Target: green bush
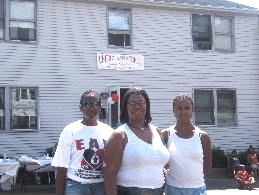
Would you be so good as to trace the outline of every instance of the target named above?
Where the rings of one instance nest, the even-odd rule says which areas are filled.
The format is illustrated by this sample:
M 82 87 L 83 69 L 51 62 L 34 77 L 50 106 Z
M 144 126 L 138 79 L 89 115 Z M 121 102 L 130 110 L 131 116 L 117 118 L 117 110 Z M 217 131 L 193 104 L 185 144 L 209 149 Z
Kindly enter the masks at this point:
M 45 151 L 46 155 L 50 156 L 48 157 L 53 157 L 53 155 L 54 147 L 48 147 L 50 148 L 46 148 Z
M 220 147 L 213 147 L 212 150 L 212 167 L 215 168 L 227 168 L 227 157 L 224 151 L 225 150 L 220 149 Z
M 45 149 L 45 154 L 49 156 L 49 157 L 53 157 L 57 147 L 57 143 L 55 143 L 53 147 L 50 147 Z

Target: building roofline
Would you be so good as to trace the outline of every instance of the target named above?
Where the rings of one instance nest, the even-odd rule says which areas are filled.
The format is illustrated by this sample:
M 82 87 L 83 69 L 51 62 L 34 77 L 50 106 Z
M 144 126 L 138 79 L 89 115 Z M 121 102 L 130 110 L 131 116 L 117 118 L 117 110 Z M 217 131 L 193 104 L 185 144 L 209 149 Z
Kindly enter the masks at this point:
M 171 1 L 166 0 L 162 1 L 142 0 L 87 0 L 87 2 L 98 3 L 103 3 L 115 5 L 128 5 L 147 6 L 157 8 L 174 9 L 186 11 L 186 10 L 191 11 L 209 11 L 231 13 L 239 15 L 259 15 L 259 9 L 254 8 L 247 6 L 242 6 L 245 8 L 233 7 L 227 7 L 222 4 L 222 6 L 203 5 L 199 4 L 178 3 Z M 233 1 L 233 4 L 239 5 L 241 4 L 234 3 Z

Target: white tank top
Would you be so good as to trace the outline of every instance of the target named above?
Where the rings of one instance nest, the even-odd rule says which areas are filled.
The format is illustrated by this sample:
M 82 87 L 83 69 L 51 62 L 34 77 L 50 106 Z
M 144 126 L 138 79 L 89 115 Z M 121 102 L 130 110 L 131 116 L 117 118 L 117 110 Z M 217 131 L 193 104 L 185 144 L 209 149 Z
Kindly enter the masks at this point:
M 184 139 L 179 137 L 175 134 L 175 126 L 172 126 L 169 128 L 170 132 L 170 136 L 168 142 L 167 147 L 171 155 L 169 163 L 169 171 L 166 178 L 166 183 L 172 186 L 180 188 L 195 188 L 205 186 L 204 180 L 203 167 L 203 151 L 201 142 L 200 137 L 201 130 L 197 127 L 195 127 L 195 131 L 193 137 L 188 139 Z
M 126 187 L 130 187 L 149 188 L 153 189 L 162 187 L 164 182 L 163 169 L 165 165 L 168 161 L 170 156 L 168 151 L 163 144 L 157 131 L 155 126 L 151 125 L 150 126 L 153 135 L 153 139 L 152 144 L 148 144 L 136 136 L 129 128 L 126 124 L 125 124 L 117 128 L 116 131 L 124 131 L 127 136 L 128 142 L 125 146 L 123 154 L 121 166 L 117 174 L 117 184 Z

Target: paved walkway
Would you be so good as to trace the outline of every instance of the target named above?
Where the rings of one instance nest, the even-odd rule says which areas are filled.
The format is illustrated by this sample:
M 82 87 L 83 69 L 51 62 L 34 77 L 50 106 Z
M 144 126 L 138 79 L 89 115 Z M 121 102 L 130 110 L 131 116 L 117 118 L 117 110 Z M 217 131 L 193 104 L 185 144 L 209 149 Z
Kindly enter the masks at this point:
M 228 176 L 220 176 L 218 177 L 208 177 L 206 180 L 207 190 L 207 194 L 210 195 L 227 195 L 231 194 L 240 195 L 258 195 L 259 193 L 259 182 L 257 178 L 257 181 L 251 190 L 245 189 L 240 189 L 237 187 L 233 178 Z
M 231 194 L 240 195 L 258 195 L 259 193 L 259 183 L 258 179 L 252 190 L 240 189 L 237 188 L 239 187 L 236 187 L 235 183 L 232 177 L 228 176 L 211 176 L 207 178 L 206 177 L 207 193 L 209 195 L 227 195 Z M 15 187 L 15 191 L 0 191 L 0 195 L 55 195 L 54 189 L 54 185 L 28 185 L 27 187 L 27 191 L 25 192 L 21 189 L 19 184 Z

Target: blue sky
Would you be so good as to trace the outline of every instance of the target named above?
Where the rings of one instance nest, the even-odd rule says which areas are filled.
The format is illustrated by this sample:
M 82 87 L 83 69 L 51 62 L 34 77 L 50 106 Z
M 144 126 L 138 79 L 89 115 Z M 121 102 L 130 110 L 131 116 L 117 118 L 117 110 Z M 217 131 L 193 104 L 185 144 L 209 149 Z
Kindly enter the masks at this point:
M 257 8 L 259 9 L 259 0 L 228 0 L 230 1 L 245 5 Z

